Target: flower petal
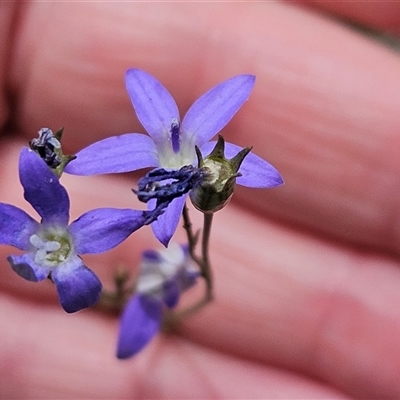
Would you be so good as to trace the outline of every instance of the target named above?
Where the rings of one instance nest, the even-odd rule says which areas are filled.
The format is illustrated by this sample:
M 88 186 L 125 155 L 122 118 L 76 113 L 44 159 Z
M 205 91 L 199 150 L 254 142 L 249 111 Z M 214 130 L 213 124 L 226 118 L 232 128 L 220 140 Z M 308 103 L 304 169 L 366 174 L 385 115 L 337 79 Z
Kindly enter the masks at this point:
M 283 179 L 277 170 L 269 163 L 253 153 L 251 151 L 245 158 L 240 167 L 239 172 L 243 175 L 236 179 L 236 183 L 247 187 L 260 188 L 270 188 L 283 184 Z M 242 148 L 229 142 L 225 142 L 225 154 L 226 158 L 232 158 L 243 149 Z M 211 153 L 212 149 L 215 147 L 216 141 L 211 141 L 202 146 L 201 151 L 204 157 Z
M 76 254 L 99 253 L 112 249 L 126 239 L 132 233 L 141 227 L 146 223 L 145 211 L 126 209 L 104 208 L 100 208 L 89 211 L 70 224 L 69 230 L 73 238 L 74 243 L 74 247 Z
M 37 282 L 43 280 L 48 277 L 51 268 L 39 265 L 34 261 L 34 253 L 26 253 L 21 255 L 11 255 L 7 257 L 8 262 L 10 263 L 13 270 L 19 275 L 23 278 L 29 281 Z
M 132 356 L 139 352 L 160 330 L 162 318 L 162 303 L 158 300 L 146 295 L 135 295 L 128 303 L 123 312 L 121 318 L 119 330 L 119 335 L 117 349 L 117 358 L 122 359 L 127 358 Z
M 76 256 L 63 264 L 52 270 L 51 275 L 52 280 L 56 285 L 61 305 L 67 313 L 72 313 L 91 306 L 95 304 L 99 299 L 102 288 L 102 284 L 96 275 L 82 263 L 82 260 Z
M 126 74 L 126 87 L 138 118 L 142 125 L 153 139 L 155 143 L 163 143 L 169 139 L 172 120 L 179 119 L 179 111 L 173 98 L 166 88 L 155 78 L 144 71 L 137 69 L 129 69 Z
M 170 308 L 173 308 L 178 304 L 180 296 L 180 289 L 179 284 L 175 278 L 164 283 L 163 290 L 163 300 L 166 305 Z
M 167 247 L 169 242 L 176 230 L 180 219 L 187 195 L 182 196 L 174 199 L 168 206 L 163 214 L 155 221 L 151 224 L 153 232 L 156 237 L 163 245 Z M 154 209 L 154 203 L 152 199 L 148 204 L 150 208 L 153 207 Z
M 0 244 L 11 245 L 22 250 L 27 250 L 31 247 L 29 239 L 38 229 L 39 224 L 26 213 L 22 210 L 12 205 L 0 203 Z
M 153 249 L 147 249 L 143 251 L 142 256 L 142 260 L 146 263 L 152 263 L 150 264 L 156 263 L 160 263 L 162 260 L 162 258 L 159 252 Z
M 19 163 L 19 172 L 21 184 L 24 188 L 24 197 L 29 202 L 42 218 L 42 223 L 48 223 L 55 222 L 66 227 L 69 219 L 69 200 L 67 192 L 64 187 L 60 184 L 59 180 L 42 159 L 33 151 L 25 147 L 21 151 Z
M 149 167 L 155 167 L 159 165 L 157 153 L 154 143 L 151 138 L 146 135 L 129 133 L 122 135 L 110 137 L 96 142 L 80 151 L 76 154 L 77 158 L 69 163 L 65 169 L 66 173 L 78 175 L 89 175 L 127 172 Z
M 193 144 L 197 144 L 200 147 L 220 131 L 231 119 L 248 98 L 255 82 L 255 76 L 251 75 L 239 75 L 225 81 L 211 89 L 199 98 L 189 109 L 182 122 L 182 133 L 186 136 L 184 140 Z

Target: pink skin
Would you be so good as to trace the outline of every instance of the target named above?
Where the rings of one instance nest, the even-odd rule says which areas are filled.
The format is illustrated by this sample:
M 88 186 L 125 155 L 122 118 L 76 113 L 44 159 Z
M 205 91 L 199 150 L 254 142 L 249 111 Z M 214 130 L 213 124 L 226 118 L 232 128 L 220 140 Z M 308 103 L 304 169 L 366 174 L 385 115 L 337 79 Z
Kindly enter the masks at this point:
M 285 181 L 285 186 L 271 190 L 238 189 L 230 206 L 216 215 L 210 251 L 216 279 L 216 302 L 184 323 L 176 336 L 161 336 L 136 358 L 122 363 L 114 357 L 117 328 L 116 320 L 88 310 L 71 316 L 61 311 L 50 283 L 30 284 L 12 273 L 5 259 L 11 248 L 0 246 L 0 393 L 2 398 L 233 398 L 319 398 L 353 397 L 400 398 L 400 224 L 399 220 L 400 132 L 400 55 L 307 8 L 280 3 L 61 3 L 43 2 L 0 5 L 0 35 L 11 39 L 0 46 L 0 78 L 15 95 L 13 115 L 19 128 L 14 137 L 4 138 L 0 147 L 1 200 L 29 210 L 17 178 L 18 147 L 45 125 L 55 130 L 64 125 L 67 149 L 73 152 L 98 139 L 124 132 L 142 132 L 124 88 L 124 73 L 129 66 L 145 69 L 162 81 L 177 100 L 182 113 L 202 93 L 224 79 L 244 72 L 258 76 L 252 96 L 224 131 L 226 139 L 244 146 L 253 145 L 256 152 L 277 167 Z M 134 207 L 131 179 L 108 177 L 63 177 L 72 199 L 72 218 L 95 206 Z M 143 248 L 156 244 L 149 229 L 143 229 L 113 251 L 87 261 L 108 285 L 112 270 L 121 265 L 135 265 Z M 391 15 L 379 14 L 380 2 L 358 12 L 350 3 L 329 4 L 330 11 L 368 22 L 377 14 L 380 28 L 393 27 L 393 21 L 400 18 L 400 4 L 391 3 Z M 5 96 L 0 98 L 0 123 L 5 121 L 9 112 Z

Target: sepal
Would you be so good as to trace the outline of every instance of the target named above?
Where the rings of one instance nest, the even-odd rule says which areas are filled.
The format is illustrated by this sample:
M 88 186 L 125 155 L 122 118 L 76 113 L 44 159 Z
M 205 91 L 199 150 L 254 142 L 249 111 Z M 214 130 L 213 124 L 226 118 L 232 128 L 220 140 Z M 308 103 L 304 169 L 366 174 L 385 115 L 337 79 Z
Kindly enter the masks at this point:
M 220 210 L 228 204 L 233 194 L 235 187 L 237 177 L 242 176 L 238 171 L 244 159 L 251 150 L 251 146 L 243 149 L 232 158 L 228 160 L 225 156 L 225 143 L 223 137 L 219 136 L 218 140 L 213 150 L 207 157 L 203 157 L 198 147 L 196 147 L 196 152 L 198 159 L 198 167 L 205 171 L 203 182 L 190 192 L 190 197 L 195 208 L 204 213 L 213 213 Z

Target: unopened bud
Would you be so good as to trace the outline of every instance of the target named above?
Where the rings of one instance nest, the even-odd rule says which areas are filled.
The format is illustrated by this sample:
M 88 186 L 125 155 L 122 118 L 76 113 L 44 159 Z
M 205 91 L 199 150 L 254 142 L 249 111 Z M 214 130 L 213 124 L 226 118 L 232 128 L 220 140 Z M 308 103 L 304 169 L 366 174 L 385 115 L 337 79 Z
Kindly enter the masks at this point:
M 238 171 L 243 160 L 251 150 L 249 146 L 241 150 L 236 156 L 231 159 L 225 158 L 225 143 L 223 137 L 219 136 L 218 141 L 212 152 L 208 156 L 203 159 L 200 151 L 196 146 L 196 152 L 198 159 L 198 166 L 206 171 L 205 177 L 200 185 L 190 192 L 190 197 L 195 208 L 204 213 L 213 213 L 223 208 L 230 200 L 233 194 L 236 182 L 236 178 L 242 175 Z

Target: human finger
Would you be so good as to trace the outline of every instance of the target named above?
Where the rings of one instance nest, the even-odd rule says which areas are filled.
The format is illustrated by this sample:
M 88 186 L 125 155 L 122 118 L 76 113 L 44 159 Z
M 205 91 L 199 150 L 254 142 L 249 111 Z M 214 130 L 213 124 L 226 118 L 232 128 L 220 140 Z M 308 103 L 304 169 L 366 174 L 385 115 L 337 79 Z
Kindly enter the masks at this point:
M 400 315 L 396 306 L 399 301 L 400 272 L 398 261 L 370 252 L 364 252 L 316 237 L 299 230 L 269 222 L 234 205 L 216 214 L 211 243 L 211 258 L 215 279 L 215 300 L 201 313 L 187 320 L 178 332 L 188 339 L 219 351 L 265 364 L 288 368 L 309 376 L 316 376 L 343 391 L 354 396 L 396 397 L 400 393 L 398 367 L 399 354 L 395 349 L 400 348 L 397 332 L 400 327 Z M 134 273 L 141 251 L 154 246 L 154 239 L 140 229 L 121 246 L 102 256 L 93 256 L 88 264 L 101 278 L 107 288 L 111 288 L 112 274 L 117 266 L 123 265 Z M 5 261 L 8 249 L 1 247 L 2 266 L 0 283 L 1 289 L 10 295 L 40 304 L 56 304 L 55 288 L 49 282 L 27 283 L 13 273 Z M 66 185 L 71 195 L 74 216 L 110 200 L 110 191 L 104 191 L 110 177 L 89 178 L 69 177 Z M 127 207 L 132 197 L 126 179 L 112 186 L 114 197 L 118 198 L 118 206 Z M 8 201 L 21 206 L 24 202 L 12 188 L 17 184 L 10 179 L 7 193 Z M 201 295 L 200 287 L 186 294 L 182 300 L 187 306 Z M 201 226 L 201 214 L 192 212 L 194 226 Z
M 61 313 L 53 307 L 32 304 L 0 294 L 0 317 L 4 322 L 0 328 L 2 340 L 0 346 L 0 392 L 3 398 L 111 398 L 115 399 L 138 398 L 292 398 L 346 398 L 337 391 L 311 379 L 292 373 L 244 360 L 203 347 L 174 336 L 165 336 L 154 341 L 147 351 L 132 360 L 121 362 L 114 357 L 115 321 L 102 318 L 96 314 L 85 312 L 73 316 Z
M 9 118 L 11 113 L 9 101 L 10 101 L 11 94 L 9 91 L 8 81 L 10 69 L 10 55 L 13 43 L 12 39 L 16 14 L 16 6 L 11 2 L 2 2 L 0 5 L 0 35 L 2 39 L 0 43 L 0 133 Z
M 368 27 L 381 30 L 383 32 L 391 32 L 396 34 L 400 34 L 400 6 L 398 2 L 387 1 L 373 2 L 351 2 L 301 1 L 299 3 L 311 8 L 322 11 L 328 14 L 338 16 L 349 21 L 358 23 Z

